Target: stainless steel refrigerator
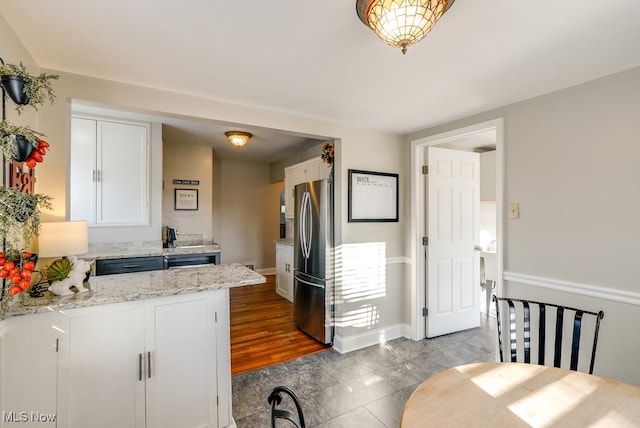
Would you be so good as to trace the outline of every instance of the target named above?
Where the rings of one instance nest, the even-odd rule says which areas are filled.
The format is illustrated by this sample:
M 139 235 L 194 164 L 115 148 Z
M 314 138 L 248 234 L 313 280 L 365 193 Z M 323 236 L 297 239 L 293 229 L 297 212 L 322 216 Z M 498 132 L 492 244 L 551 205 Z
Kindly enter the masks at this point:
M 294 259 L 294 321 L 299 328 L 320 342 L 327 344 L 332 343 L 334 333 L 333 310 L 333 287 L 334 283 L 333 268 L 333 193 L 332 184 L 325 179 L 295 185 Z

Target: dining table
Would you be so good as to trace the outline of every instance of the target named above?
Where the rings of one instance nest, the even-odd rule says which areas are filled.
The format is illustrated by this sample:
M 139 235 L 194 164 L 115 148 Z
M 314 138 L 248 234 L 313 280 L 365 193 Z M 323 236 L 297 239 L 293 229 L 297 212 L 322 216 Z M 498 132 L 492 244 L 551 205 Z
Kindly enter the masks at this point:
M 436 374 L 421 383 L 408 400 L 404 408 L 400 428 L 433 427 L 621 427 L 640 427 L 640 387 L 604 377 L 566 369 L 540 365 L 520 363 L 484 362 L 453 367 Z

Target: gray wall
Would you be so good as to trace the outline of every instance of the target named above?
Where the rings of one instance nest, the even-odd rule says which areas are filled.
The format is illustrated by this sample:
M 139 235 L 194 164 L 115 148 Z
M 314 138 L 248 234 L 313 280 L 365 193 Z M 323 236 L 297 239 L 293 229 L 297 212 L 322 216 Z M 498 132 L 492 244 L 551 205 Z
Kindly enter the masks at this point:
M 605 311 L 594 373 L 640 384 L 637 357 L 640 353 L 640 339 L 635 331 L 640 319 L 640 283 L 636 266 L 640 255 L 640 145 L 638 141 L 640 130 L 640 68 L 629 71 L 407 136 L 407 141 L 502 117 L 505 125 L 505 205 L 514 201 L 520 204 L 520 219 L 504 221 L 504 246 L 505 294 L 532 298 Z

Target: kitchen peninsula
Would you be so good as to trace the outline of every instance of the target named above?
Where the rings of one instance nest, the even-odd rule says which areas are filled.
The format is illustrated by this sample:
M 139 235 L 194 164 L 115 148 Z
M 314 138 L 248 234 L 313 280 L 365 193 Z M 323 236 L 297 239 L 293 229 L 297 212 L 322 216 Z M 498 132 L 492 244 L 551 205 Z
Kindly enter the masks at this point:
M 266 282 L 263 276 L 239 264 L 182 268 L 90 277 L 90 292 L 64 297 L 50 295 L 12 304 L 0 320 L 0 350 L 2 382 L 0 393 L 3 416 L 0 426 L 13 426 L 12 422 L 38 419 L 38 426 L 93 427 L 204 427 L 233 427 L 231 408 L 231 379 L 229 333 L 229 288 Z M 51 423 L 42 422 L 42 416 L 56 419 Z

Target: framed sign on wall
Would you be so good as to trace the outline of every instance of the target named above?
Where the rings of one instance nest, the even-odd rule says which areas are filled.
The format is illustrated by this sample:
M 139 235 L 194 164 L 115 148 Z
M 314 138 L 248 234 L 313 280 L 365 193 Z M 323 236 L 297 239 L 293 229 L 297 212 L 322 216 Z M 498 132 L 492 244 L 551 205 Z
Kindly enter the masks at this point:
M 198 210 L 198 189 L 178 189 L 177 187 L 174 191 L 174 210 Z
M 398 215 L 399 197 L 398 192 L 399 178 L 399 174 L 348 169 L 348 222 L 398 222 Z

